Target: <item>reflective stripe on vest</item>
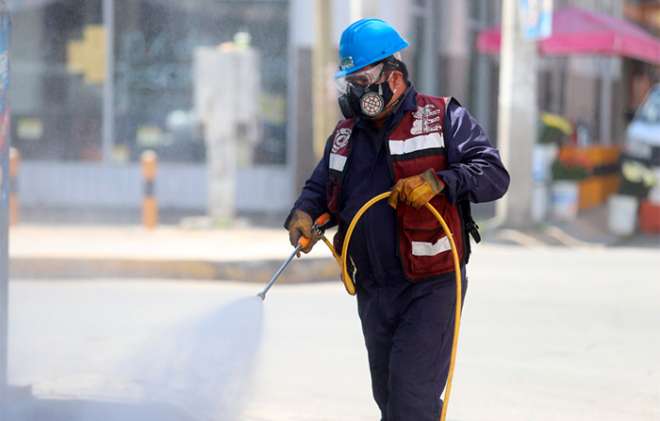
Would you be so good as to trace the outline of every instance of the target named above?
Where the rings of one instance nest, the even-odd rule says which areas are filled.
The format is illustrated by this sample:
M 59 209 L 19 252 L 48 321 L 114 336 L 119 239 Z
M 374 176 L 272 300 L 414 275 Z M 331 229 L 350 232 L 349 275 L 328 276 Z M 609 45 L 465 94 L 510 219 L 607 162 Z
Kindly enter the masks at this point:
M 444 138 L 442 133 L 436 132 L 418 136 L 403 140 L 390 140 L 389 143 L 390 154 L 394 156 L 399 155 L 404 155 L 427 150 L 444 148 Z
M 434 243 L 428 242 L 412 241 L 412 254 L 415 256 L 435 256 L 441 253 L 445 252 L 450 251 L 451 247 L 449 239 L 446 236 L 439 239 Z
M 347 157 L 335 153 L 331 153 L 329 157 L 329 168 L 333 170 L 342 172 L 344 169 L 347 159 Z

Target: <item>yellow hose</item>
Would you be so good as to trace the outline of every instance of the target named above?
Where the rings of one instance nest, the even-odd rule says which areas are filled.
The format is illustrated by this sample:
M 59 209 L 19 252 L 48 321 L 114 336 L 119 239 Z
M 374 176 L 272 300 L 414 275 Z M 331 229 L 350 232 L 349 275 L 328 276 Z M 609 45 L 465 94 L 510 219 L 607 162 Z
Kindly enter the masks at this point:
M 340 266 L 341 266 L 341 259 L 339 255 L 337 253 L 332 243 L 324 236 L 321 237 L 321 238 L 332 253 L 334 258 L 335 258 Z
M 434 216 L 438 220 L 450 242 L 455 268 L 456 292 L 456 301 L 454 331 L 449 371 L 447 381 L 445 388 L 444 403 L 442 409 L 440 420 L 445 421 L 447 410 L 452 389 L 452 384 L 458 345 L 458 338 L 460 329 L 460 325 L 462 301 L 462 285 L 460 260 L 454 239 L 451 231 L 443 218 L 437 210 L 428 202 L 425 206 Z M 348 228 L 344 241 L 340 258 L 340 262 L 342 274 L 342 280 L 347 291 L 351 295 L 356 295 L 356 290 L 355 284 L 348 271 L 348 266 L 347 262 L 349 245 L 355 228 L 357 224 L 365 212 L 377 203 L 390 197 L 391 192 L 386 192 L 376 196 L 363 205 L 354 216 Z M 329 242 L 326 243 L 333 253 L 337 259 L 337 253 Z

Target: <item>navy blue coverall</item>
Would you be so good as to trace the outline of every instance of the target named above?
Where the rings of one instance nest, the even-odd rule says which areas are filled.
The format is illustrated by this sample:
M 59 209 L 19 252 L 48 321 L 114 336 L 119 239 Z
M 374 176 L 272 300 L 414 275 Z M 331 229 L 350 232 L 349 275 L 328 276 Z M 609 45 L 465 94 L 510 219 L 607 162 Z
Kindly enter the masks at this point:
M 366 213 L 357 227 L 350 245 L 349 254 L 357 270 L 356 275 L 358 310 L 368 353 L 374 397 L 381 411 L 383 421 L 436 421 L 440 414 L 442 402 L 440 397 L 447 378 L 453 335 L 455 300 L 455 285 L 453 273 L 444 274 L 420 283 L 411 283 L 405 277 L 398 254 L 398 242 L 395 211 L 383 200 Z M 447 184 L 443 192 L 450 201 L 464 200 L 483 202 L 497 200 L 507 191 L 510 177 L 501 162 L 498 151 L 490 144 L 486 134 L 470 114 L 453 99 L 448 105 L 444 127 L 444 136 L 449 167 L 437 174 Z M 393 188 L 394 180 L 388 164 L 386 144 L 389 132 L 398 124 L 405 113 L 416 110 L 416 90 L 410 86 L 396 111 L 388 119 L 382 128 L 376 128 L 367 120 L 358 120 L 351 136 L 353 150 L 345 168 L 338 224 L 340 229 L 346 229 L 357 210 L 372 197 Z M 329 150 L 332 143 L 330 138 L 324 154 L 293 207 L 306 212 L 314 219 L 328 210 L 326 202 Z M 464 275 L 463 292 L 467 291 L 467 279 Z

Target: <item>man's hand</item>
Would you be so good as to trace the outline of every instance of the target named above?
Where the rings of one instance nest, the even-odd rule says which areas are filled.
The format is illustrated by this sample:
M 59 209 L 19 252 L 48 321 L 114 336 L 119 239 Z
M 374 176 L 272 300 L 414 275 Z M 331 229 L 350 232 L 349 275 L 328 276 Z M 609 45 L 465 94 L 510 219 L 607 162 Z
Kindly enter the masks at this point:
M 415 208 L 420 208 L 430 201 L 433 197 L 441 193 L 445 185 L 432 169 L 428 169 L 424 173 L 414 176 L 405 178 L 398 181 L 391 190 L 392 194 L 388 201 L 389 205 L 396 209 L 398 202 L 403 202 Z
M 320 237 L 315 234 L 312 228 L 314 223 L 310 215 L 303 211 L 296 209 L 289 222 L 288 228 L 290 241 L 293 246 L 297 247 L 302 236 L 303 236 L 311 240 L 308 246 L 301 250 L 305 253 L 309 253 L 315 244 L 320 238 Z

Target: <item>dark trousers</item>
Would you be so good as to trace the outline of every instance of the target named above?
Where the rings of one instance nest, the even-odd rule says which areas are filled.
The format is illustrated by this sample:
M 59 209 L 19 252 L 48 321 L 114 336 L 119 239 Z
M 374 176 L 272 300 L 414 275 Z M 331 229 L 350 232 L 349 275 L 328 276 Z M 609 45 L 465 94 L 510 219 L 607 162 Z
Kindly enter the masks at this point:
M 452 345 L 455 314 L 455 283 L 453 275 L 442 279 L 412 285 L 404 279 L 399 282 L 388 278 L 387 286 L 368 285 L 358 288 L 358 308 L 368 353 L 374 398 L 382 412 L 382 421 L 435 421 L 439 419 L 442 406 L 441 395 L 447 379 Z M 467 287 L 467 280 L 463 277 L 463 300 Z

